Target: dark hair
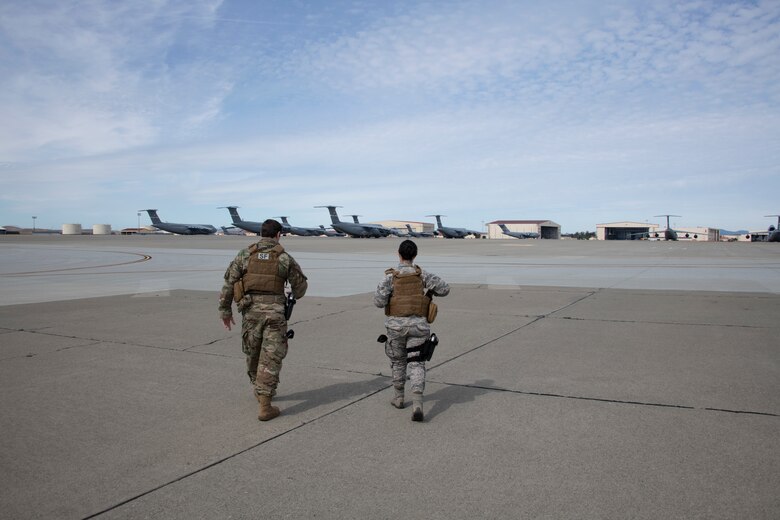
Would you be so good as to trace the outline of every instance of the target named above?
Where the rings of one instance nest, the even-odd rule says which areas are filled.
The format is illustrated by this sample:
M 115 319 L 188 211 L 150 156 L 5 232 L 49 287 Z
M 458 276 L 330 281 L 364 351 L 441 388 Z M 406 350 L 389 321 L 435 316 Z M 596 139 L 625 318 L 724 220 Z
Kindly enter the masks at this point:
M 410 240 L 404 240 L 400 245 L 398 251 L 399 254 L 403 260 L 412 261 L 417 255 L 418 250 L 416 244 Z
M 267 219 L 262 223 L 261 230 L 261 237 L 273 238 L 282 231 L 282 225 L 277 221 L 273 219 Z

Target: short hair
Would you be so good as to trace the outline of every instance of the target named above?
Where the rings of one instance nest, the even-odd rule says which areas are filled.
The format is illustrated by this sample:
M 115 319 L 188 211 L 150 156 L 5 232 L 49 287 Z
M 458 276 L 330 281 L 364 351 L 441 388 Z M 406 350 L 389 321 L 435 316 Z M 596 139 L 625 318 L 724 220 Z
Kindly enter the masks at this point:
M 277 221 L 273 219 L 267 219 L 262 223 L 261 230 L 261 237 L 273 238 L 282 231 L 282 225 Z
M 413 260 L 417 255 L 418 250 L 416 244 L 412 241 L 407 239 L 402 242 L 399 247 L 398 252 L 402 259 L 409 261 Z

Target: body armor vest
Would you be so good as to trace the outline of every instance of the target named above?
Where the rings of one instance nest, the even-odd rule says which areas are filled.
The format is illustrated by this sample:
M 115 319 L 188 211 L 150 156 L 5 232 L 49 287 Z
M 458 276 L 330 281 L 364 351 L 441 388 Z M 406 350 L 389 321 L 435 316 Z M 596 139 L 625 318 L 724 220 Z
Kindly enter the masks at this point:
M 388 316 L 396 316 L 400 317 L 413 316 L 427 317 L 430 302 L 430 298 L 424 294 L 424 286 L 421 275 L 422 271 L 419 266 L 415 266 L 415 272 L 403 274 L 394 269 L 387 269 L 386 274 L 393 274 L 393 291 L 390 297 L 388 304 L 385 308 L 385 314 Z
M 279 275 L 279 256 L 284 252 L 284 248 L 278 244 L 268 251 L 258 251 L 257 245 L 253 244 L 249 249 L 249 258 L 247 270 L 242 279 L 244 293 L 251 293 L 284 295 L 285 278 Z

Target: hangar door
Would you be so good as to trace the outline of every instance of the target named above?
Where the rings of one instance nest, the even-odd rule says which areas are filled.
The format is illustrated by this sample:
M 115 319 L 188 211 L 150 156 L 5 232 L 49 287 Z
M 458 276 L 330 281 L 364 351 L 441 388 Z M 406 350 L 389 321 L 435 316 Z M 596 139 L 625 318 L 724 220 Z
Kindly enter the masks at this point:
M 615 227 L 607 227 L 605 230 L 605 240 L 632 240 L 646 238 L 650 228 L 648 227 L 621 228 Z
M 560 239 L 559 232 L 559 228 L 555 226 L 540 226 L 540 237 L 544 239 Z

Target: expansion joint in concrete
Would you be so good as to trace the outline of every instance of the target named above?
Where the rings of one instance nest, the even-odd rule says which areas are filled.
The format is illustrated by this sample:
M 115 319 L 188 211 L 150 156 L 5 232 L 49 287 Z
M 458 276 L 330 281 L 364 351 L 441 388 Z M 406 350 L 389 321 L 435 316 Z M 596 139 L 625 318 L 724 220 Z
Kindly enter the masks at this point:
M 551 319 L 578 321 L 585 321 L 609 323 L 622 323 L 639 324 L 662 325 L 702 326 L 709 327 L 741 328 L 744 329 L 773 329 L 777 327 L 749 325 L 708 323 L 700 323 L 661 321 L 635 320 L 606 319 L 602 318 L 583 318 L 566 316 L 560 317 L 551 316 Z
M 695 411 L 720 412 L 738 414 L 767 416 L 772 417 L 780 417 L 780 414 L 745 410 L 734 410 L 706 407 L 698 407 L 694 406 L 664 403 L 659 403 L 592 397 L 561 394 L 545 392 L 538 392 L 508 389 L 502 387 L 488 386 L 473 384 L 466 384 L 452 383 L 441 381 L 429 380 L 429 382 L 443 385 L 494 391 L 514 394 L 565 399 L 640 406 L 668 408 Z

